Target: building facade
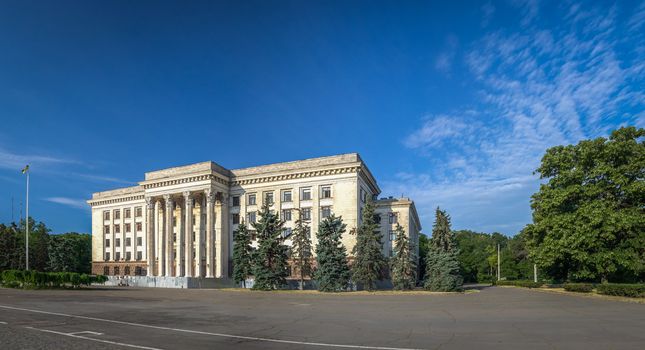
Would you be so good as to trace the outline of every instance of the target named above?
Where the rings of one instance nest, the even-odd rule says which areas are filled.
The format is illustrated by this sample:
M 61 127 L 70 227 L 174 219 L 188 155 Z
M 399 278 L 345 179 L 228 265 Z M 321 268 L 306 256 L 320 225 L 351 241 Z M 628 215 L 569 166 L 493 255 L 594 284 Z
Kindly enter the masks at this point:
M 285 223 L 285 237 L 292 230 L 299 215 L 308 222 L 312 233 L 312 245 L 316 244 L 315 233 L 321 220 L 332 213 L 343 218 L 348 230 L 343 237 L 343 243 L 350 252 L 356 241 L 350 231 L 359 225 L 363 206 L 369 198 L 374 199 L 381 222 L 384 255 L 391 255 L 393 232 L 397 223 L 401 224 L 418 250 L 418 239 L 421 228 L 414 204 L 409 198 L 393 198 L 377 199 L 381 189 L 358 153 L 340 155 L 230 170 L 211 161 L 145 173 L 144 179 L 136 186 L 95 193 L 88 202 L 92 209 L 92 270 L 94 274 L 117 275 L 144 275 L 148 276 L 225 278 L 231 275 L 232 237 L 239 222 L 254 223 L 263 203 L 269 203 Z

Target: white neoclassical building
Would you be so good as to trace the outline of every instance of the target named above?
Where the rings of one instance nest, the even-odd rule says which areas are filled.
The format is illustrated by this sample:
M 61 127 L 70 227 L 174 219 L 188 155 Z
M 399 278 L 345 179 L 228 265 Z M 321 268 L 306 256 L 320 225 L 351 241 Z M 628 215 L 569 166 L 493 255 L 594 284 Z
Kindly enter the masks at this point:
M 231 256 L 233 231 L 243 219 L 246 223 L 254 222 L 262 205 L 267 201 L 285 223 L 285 236 L 293 227 L 298 214 L 308 221 L 313 233 L 317 231 L 319 221 L 332 213 L 343 218 L 348 227 L 342 242 L 351 253 L 356 238 L 349 232 L 359 225 L 362 208 L 368 198 L 374 198 L 380 219 L 384 254 L 391 255 L 394 225 L 401 224 L 417 247 L 421 227 L 413 201 L 407 198 L 376 198 L 381 193 L 376 181 L 358 153 L 347 154 L 230 170 L 210 161 L 145 173 L 145 179 L 136 186 L 95 193 L 88 202 L 92 209 L 92 269 L 94 274 L 222 278 L 228 277 L 232 270 Z M 316 245 L 316 236 L 312 233 L 312 244 Z

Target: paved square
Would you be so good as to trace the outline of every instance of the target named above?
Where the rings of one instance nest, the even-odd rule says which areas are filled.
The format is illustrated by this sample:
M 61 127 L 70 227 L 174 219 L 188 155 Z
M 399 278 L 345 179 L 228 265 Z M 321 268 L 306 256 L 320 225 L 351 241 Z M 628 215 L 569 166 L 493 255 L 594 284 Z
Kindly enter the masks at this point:
M 330 349 L 375 348 L 392 349 L 642 349 L 645 343 L 645 305 L 510 288 L 490 287 L 475 293 L 448 295 L 393 294 L 389 295 L 271 293 L 215 290 L 137 289 L 48 290 L 34 291 L 0 289 L 0 349 L 7 349 L 233 349 Z

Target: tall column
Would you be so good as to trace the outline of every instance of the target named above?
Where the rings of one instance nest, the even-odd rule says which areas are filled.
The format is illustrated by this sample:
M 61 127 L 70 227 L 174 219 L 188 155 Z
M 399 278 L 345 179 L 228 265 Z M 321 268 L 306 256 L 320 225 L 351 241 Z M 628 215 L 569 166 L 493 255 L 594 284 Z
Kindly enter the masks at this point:
M 213 191 L 210 189 L 205 190 L 206 202 L 206 267 L 206 277 L 210 278 L 214 277 L 215 262 L 213 252 L 214 254 L 214 247 L 213 240 L 214 236 L 213 229 L 213 207 L 215 199 Z
M 121 259 L 124 260 L 126 259 L 126 233 L 123 216 L 124 213 L 119 209 L 120 224 L 119 224 L 121 232 Z M 135 224 L 134 230 L 136 231 L 136 226 Z
M 116 240 L 117 236 L 114 223 L 113 211 L 111 210 L 110 209 L 110 213 L 112 220 L 112 224 L 108 226 L 111 228 L 111 238 L 112 236 L 111 243 L 111 259 L 112 261 L 116 261 Z
M 147 208 L 146 217 L 146 230 L 147 238 L 146 242 L 147 254 L 147 276 L 154 276 L 155 257 L 154 242 L 155 242 L 154 235 L 154 210 L 155 206 L 154 201 L 150 196 L 145 198 Z M 135 242 L 133 242 L 135 247 L 135 253 L 136 251 L 136 234 L 135 237 Z M 136 232 L 136 226 L 134 231 Z
M 193 221 L 193 200 L 189 191 L 184 192 L 185 204 L 185 223 L 184 227 L 185 247 L 185 251 L 184 255 L 185 259 L 185 276 L 189 277 L 193 276 Z
M 194 225 L 196 226 L 195 231 L 196 236 L 195 243 L 195 273 L 195 277 L 204 277 L 204 267 L 202 263 L 202 258 L 204 254 L 202 247 L 204 224 L 202 219 L 205 208 L 205 200 L 204 196 L 200 196 L 200 205 L 199 216 L 196 215 L 197 219 Z M 196 224 L 199 223 L 199 225 Z
M 163 234 L 162 222 L 159 217 L 161 209 L 160 204 L 160 200 L 156 199 L 154 207 L 154 221 L 155 243 L 155 250 L 156 276 L 165 276 L 165 258 L 164 253 L 165 249 L 165 242 Z
M 166 263 L 165 276 L 173 276 L 173 266 L 174 262 L 173 245 L 173 200 L 170 195 L 164 195 L 165 205 L 165 224 L 166 246 Z
M 220 192 L 217 197 L 215 205 L 215 210 L 216 218 L 215 222 L 216 240 L 216 249 L 215 256 L 217 261 L 216 266 L 216 277 L 221 278 L 228 278 L 228 253 L 229 247 L 228 238 L 229 234 L 228 229 L 228 205 L 224 194 Z

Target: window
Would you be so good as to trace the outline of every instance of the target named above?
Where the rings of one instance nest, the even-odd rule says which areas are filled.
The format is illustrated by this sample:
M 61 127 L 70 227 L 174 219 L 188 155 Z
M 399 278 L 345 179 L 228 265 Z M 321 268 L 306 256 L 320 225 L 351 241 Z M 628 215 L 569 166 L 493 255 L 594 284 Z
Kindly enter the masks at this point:
M 271 190 L 271 192 L 265 192 L 264 195 L 264 199 L 265 201 L 268 205 L 272 205 L 274 202 L 274 194 Z
M 390 230 L 389 233 L 389 240 L 391 241 L 395 241 L 396 239 L 396 232 L 392 230 Z
M 393 257 L 394 256 L 394 252 L 392 248 L 389 248 L 389 257 Z
M 127 220 L 127 218 L 131 218 L 131 210 L 132 209 L 128 208 L 124 210 L 124 216 Z
M 104 266 L 103 269 L 103 275 L 107 275 L 105 276 L 109 275 L 109 266 Z M 110 259 L 105 259 L 108 260 Z
M 135 269 L 135 275 L 140 276 L 142 275 L 142 268 L 140 266 L 136 266 Z
M 360 188 L 360 200 L 364 203 L 366 202 L 366 198 L 367 194 L 365 190 L 362 188 Z
M 131 238 L 127 237 L 129 238 L 126 238 L 126 247 L 130 247 L 131 245 Z
M 251 240 L 256 240 L 257 238 L 257 231 L 253 230 L 249 230 L 248 232 L 250 237 L 251 237 Z
M 236 207 L 240 206 L 240 197 L 238 196 L 233 196 L 232 199 L 232 206 Z
M 173 232 L 173 242 L 176 242 L 177 240 L 177 233 L 175 232 Z
M 115 245 L 116 247 L 120 246 L 120 238 L 116 238 L 115 241 Z
M 177 220 L 176 216 L 173 216 L 173 227 L 176 227 L 177 225 Z
M 110 259 L 110 252 L 106 252 L 105 255 L 105 261 L 109 261 Z
M 120 219 L 120 210 L 114 210 L 114 217 L 115 221 L 116 219 Z
M 382 223 L 381 222 L 381 215 L 379 214 L 375 214 L 374 217 L 374 222 L 378 224 Z
M 105 211 L 103 212 L 104 220 L 109 220 L 110 218 L 110 213 L 109 211 Z
M 301 191 L 301 196 L 300 198 L 302 201 L 307 200 L 311 200 L 311 188 L 302 188 Z
M 138 222 L 137 224 L 136 222 L 136 231 L 138 232 L 142 231 L 142 223 Z
M 130 261 L 131 259 L 131 252 L 126 252 L 125 256 L 126 260 L 126 261 Z
M 291 211 L 290 209 L 284 209 L 286 210 L 282 210 L 282 219 L 285 221 L 290 221 L 292 220 Z
M 110 247 L 110 239 L 105 239 L 105 247 L 108 248 Z
M 302 221 L 303 220 L 311 220 L 311 208 L 301 208 L 300 212 Z
M 109 234 L 110 232 L 110 227 L 109 225 L 105 225 L 104 228 L 104 232 L 105 234 Z
M 292 202 L 292 194 L 291 190 L 283 190 L 282 193 L 282 201 L 285 202 Z
M 124 271 L 124 275 L 130 275 L 130 266 L 125 266 Z
M 137 246 L 142 246 L 142 237 L 137 237 Z
M 240 215 L 238 214 L 232 214 L 232 220 L 233 224 L 239 224 L 240 222 Z
M 120 233 L 121 230 L 120 229 L 121 226 L 119 225 L 115 225 L 114 228 L 114 232 L 116 233 Z
M 290 228 L 284 228 L 282 232 L 282 237 L 285 239 L 289 237 L 292 233 L 292 229 Z
M 116 261 L 120 260 L 121 256 L 120 258 L 120 252 L 116 252 L 115 255 L 115 259 Z
M 115 266 L 114 269 L 114 275 L 118 275 L 120 274 L 120 270 L 118 266 Z
M 135 216 L 137 217 L 141 217 L 142 215 L 142 207 L 136 207 L 135 210 Z
M 397 213 L 389 213 L 389 222 L 390 224 L 394 224 L 397 223 Z
M 256 194 L 248 194 L 247 199 L 247 204 L 250 205 L 256 205 Z
M 311 227 L 307 226 L 305 227 L 306 233 L 308 238 L 311 239 Z
M 131 225 L 130 223 L 126 223 L 125 226 L 125 232 L 127 233 L 131 232 Z
M 321 198 L 330 198 L 332 197 L 331 190 L 331 186 L 327 185 L 321 187 Z
M 321 208 L 321 216 L 322 218 L 326 218 L 330 216 L 331 216 L 331 207 L 329 206 L 324 206 L 322 207 Z
M 250 212 L 247 214 L 248 218 L 248 222 L 251 223 L 255 223 L 256 221 L 256 212 Z

